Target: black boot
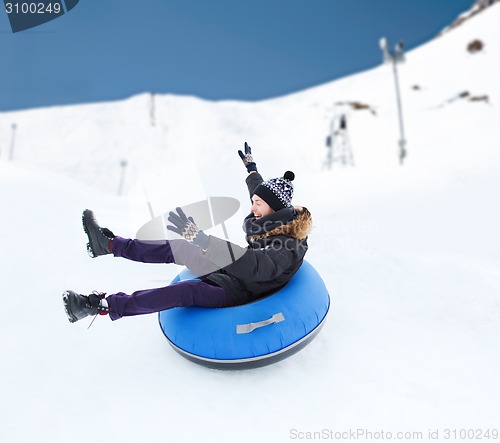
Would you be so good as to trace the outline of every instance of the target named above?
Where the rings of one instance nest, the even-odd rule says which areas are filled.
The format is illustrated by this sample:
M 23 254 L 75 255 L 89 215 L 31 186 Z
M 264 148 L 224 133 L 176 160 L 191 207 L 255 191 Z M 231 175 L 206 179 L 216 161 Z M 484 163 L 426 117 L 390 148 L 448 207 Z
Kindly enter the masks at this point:
M 108 306 L 102 306 L 101 300 L 105 297 L 104 293 L 95 292 L 87 296 L 75 293 L 74 291 L 68 290 L 63 293 L 63 301 L 66 313 L 70 322 L 73 323 L 86 317 L 99 314 L 105 315 L 110 312 Z
M 93 258 L 111 253 L 111 243 L 115 236 L 109 229 L 100 227 L 95 218 L 93 211 L 87 209 L 83 212 L 82 219 L 84 230 L 88 237 L 89 241 L 87 244 L 87 250 L 89 255 Z

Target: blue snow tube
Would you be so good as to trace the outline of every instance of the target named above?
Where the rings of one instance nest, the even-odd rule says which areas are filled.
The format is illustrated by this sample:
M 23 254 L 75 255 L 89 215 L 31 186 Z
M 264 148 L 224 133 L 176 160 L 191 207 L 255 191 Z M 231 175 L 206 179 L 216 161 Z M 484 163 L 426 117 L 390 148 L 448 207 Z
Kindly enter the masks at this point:
M 174 349 L 190 360 L 208 367 L 220 369 L 243 369 L 264 366 L 286 358 L 306 346 L 317 334 L 323 325 L 330 306 L 330 298 L 325 284 L 312 265 L 305 261 L 286 286 L 272 295 L 248 304 L 226 308 L 214 308 L 192 307 L 170 309 L 159 313 L 159 322 L 165 336 Z M 186 268 L 171 283 L 196 279 Z

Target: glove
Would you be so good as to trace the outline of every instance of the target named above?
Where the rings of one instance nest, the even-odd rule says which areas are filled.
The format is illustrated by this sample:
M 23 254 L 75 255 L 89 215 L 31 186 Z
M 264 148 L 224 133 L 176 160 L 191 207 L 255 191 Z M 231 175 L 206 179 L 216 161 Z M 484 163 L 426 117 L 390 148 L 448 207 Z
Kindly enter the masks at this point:
M 194 244 L 205 250 L 208 248 L 209 237 L 204 232 L 197 227 L 192 217 L 187 217 L 180 207 L 176 207 L 177 215 L 174 211 L 169 213 L 168 221 L 172 223 L 172 225 L 167 225 L 167 229 L 179 234 L 189 242 Z
M 245 141 L 245 153 L 244 153 L 240 150 L 239 149 L 238 153 L 249 173 L 252 171 L 257 171 L 256 163 L 254 162 L 251 151 L 251 147 Z

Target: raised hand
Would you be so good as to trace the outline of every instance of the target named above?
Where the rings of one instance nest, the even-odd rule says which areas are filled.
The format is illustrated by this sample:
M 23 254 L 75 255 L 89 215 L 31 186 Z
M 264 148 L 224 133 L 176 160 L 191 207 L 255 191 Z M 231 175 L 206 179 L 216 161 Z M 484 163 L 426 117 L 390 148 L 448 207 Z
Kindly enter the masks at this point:
M 239 149 L 238 153 L 244 164 L 248 172 L 257 171 L 256 163 L 254 162 L 251 150 L 251 148 L 246 141 L 244 145 L 245 153 L 244 153 L 240 150 Z

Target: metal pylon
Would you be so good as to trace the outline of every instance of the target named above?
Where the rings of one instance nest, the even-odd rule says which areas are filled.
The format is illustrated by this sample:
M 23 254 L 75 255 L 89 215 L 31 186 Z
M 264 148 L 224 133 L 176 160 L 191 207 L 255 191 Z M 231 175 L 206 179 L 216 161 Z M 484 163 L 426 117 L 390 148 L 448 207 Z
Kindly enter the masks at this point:
M 345 114 L 342 114 L 333 118 L 330 125 L 330 134 L 327 138 L 326 144 L 328 148 L 328 153 L 324 165 L 331 169 L 332 164 L 337 162 L 344 166 L 354 166 L 354 159 L 348 132 L 347 118 Z

